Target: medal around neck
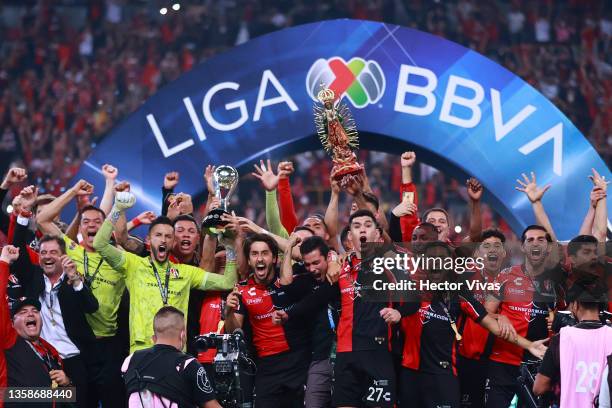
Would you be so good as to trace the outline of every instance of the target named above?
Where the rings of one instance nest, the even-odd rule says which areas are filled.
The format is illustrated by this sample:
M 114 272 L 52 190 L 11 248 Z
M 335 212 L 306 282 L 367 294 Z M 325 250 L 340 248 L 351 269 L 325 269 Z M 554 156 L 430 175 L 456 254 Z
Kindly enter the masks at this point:
M 230 198 L 234 193 L 238 183 L 239 175 L 236 169 L 227 165 L 223 165 L 216 168 L 213 174 L 213 181 L 214 195 L 222 202 L 220 207 L 210 211 L 204 218 L 202 222 L 202 231 L 210 235 L 216 235 L 224 232 L 227 222 L 221 219 L 223 214 L 229 214 L 228 209 Z

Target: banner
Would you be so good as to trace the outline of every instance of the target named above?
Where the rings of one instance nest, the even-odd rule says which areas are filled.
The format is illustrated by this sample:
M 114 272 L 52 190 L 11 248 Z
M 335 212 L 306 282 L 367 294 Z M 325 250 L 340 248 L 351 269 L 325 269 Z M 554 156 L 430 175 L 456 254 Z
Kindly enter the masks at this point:
M 313 121 L 312 106 L 321 81 L 331 86 L 351 108 L 360 134 L 361 147 L 399 154 L 408 149 L 415 149 L 419 160 L 448 172 L 457 178 L 477 177 L 486 187 L 485 200 L 492 204 L 518 233 L 534 220 L 531 206 L 524 194 L 515 190 L 516 180 L 522 172 L 535 171 L 539 184 L 553 183 L 543 201 L 559 239 L 569 239 L 577 234 L 588 207 L 591 184 L 587 178 L 593 167 L 608 179 L 612 178 L 609 169 L 589 142 L 555 106 L 536 90 L 512 73 L 476 52 L 441 38 L 411 29 L 375 22 L 351 20 L 332 20 L 294 27 L 260 37 L 204 62 L 162 89 L 107 135 L 83 165 L 77 176 L 94 183 L 100 195 L 104 185 L 99 167 L 108 162 L 120 168 L 120 179 L 129 180 L 139 199 L 133 215 L 145 209 L 160 210 L 161 190 L 164 174 L 169 171 L 180 171 L 179 190 L 195 195 L 204 188 L 203 169 L 208 164 L 228 164 L 250 172 L 254 161 L 265 156 L 280 159 L 291 154 L 320 148 Z

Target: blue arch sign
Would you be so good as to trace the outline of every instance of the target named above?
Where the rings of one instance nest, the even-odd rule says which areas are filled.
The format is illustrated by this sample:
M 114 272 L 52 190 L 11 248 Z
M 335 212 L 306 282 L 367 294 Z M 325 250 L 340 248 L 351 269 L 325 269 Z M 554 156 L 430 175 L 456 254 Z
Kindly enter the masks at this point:
M 524 195 L 515 190 L 515 179 L 523 172 L 536 171 L 539 183 L 554 183 L 543 200 L 560 239 L 568 239 L 575 235 L 587 210 L 590 185 L 586 177 L 594 167 L 610 180 L 610 170 L 587 140 L 550 101 L 514 74 L 472 50 L 424 32 L 382 23 L 352 20 L 333 20 L 294 27 L 255 39 L 201 64 L 161 90 L 108 134 L 82 166 L 77 177 L 89 180 L 102 190 L 104 181 L 98 169 L 106 162 L 120 167 L 120 179 L 128 179 L 140 198 L 137 210 L 158 209 L 164 172 L 176 170 L 181 174 L 180 190 L 193 194 L 203 189 L 202 171 L 206 164 L 227 164 L 239 167 L 274 152 L 274 157 L 320 148 L 313 121 L 312 106 L 320 82 L 324 82 L 341 94 L 353 111 L 363 147 L 399 154 L 408 148 L 415 149 L 422 160 L 458 175 L 473 175 L 482 181 L 487 191 L 486 197 L 517 231 L 534 221 L 531 206 Z

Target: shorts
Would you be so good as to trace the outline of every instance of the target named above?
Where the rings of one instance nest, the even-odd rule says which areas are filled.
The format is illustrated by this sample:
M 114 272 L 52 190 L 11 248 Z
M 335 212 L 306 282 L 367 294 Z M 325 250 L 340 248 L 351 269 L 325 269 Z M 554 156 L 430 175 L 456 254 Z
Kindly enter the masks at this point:
M 508 364 L 501 363 L 489 360 L 487 372 L 487 384 L 485 400 L 485 407 L 490 408 L 509 406 L 515 395 L 519 394 L 520 390 L 520 385 L 517 379 L 520 375 L 520 367 Z M 522 403 L 521 399 L 519 396 L 519 407 Z
M 402 368 L 400 383 L 400 407 L 404 408 L 408 407 L 413 408 L 459 408 L 460 404 L 460 391 L 458 378 L 450 373 L 433 374 L 429 373 L 425 373 L 406 368 Z
M 337 353 L 334 369 L 334 378 L 332 396 L 333 405 L 337 407 L 344 406 L 366 406 L 390 408 L 394 406 L 396 395 L 395 372 L 391 353 L 386 350 L 369 350 L 365 351 L 342 352 Z
M 458 360 L 458 375 L 461 393 L 461 408 L 484 408 L 484 399 L 487 374 L 487 365 L 488 361 L 484 360 L 478 360 L 470 359 L 460 356 Z
M 272 407 L 276 408 L 287 407 L 293 407 L 303 405 L 304 392 L 311 355 L 310 350 L 305 350 L 291 351 L 258 359 L 257 364 L 257 372 L 255 378 L 255 406 L 259 408 Z

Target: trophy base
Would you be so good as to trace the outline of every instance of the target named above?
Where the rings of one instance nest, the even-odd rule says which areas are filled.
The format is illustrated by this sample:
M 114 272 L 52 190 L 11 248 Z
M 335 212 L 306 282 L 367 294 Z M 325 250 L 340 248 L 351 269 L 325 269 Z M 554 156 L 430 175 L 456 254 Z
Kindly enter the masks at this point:
M 216 235 L 225 231 L 225 226 L 229 223 L 221 219 L 224 214 L 228 214 L 230 213 L 220 208 L 216 208 L 218 209 L 211 210 L 204 218 L 202 222 L 201 227 L 202 232 L 208 235 Z
M 356 162 L 348 164 L 334 164 L 332 169 L 333 179 L 339 181 L 342 187 L 346 187 L 346 186 L 352 177 L 355 177 L 362 173 L 363 169 L 362 165 Z

